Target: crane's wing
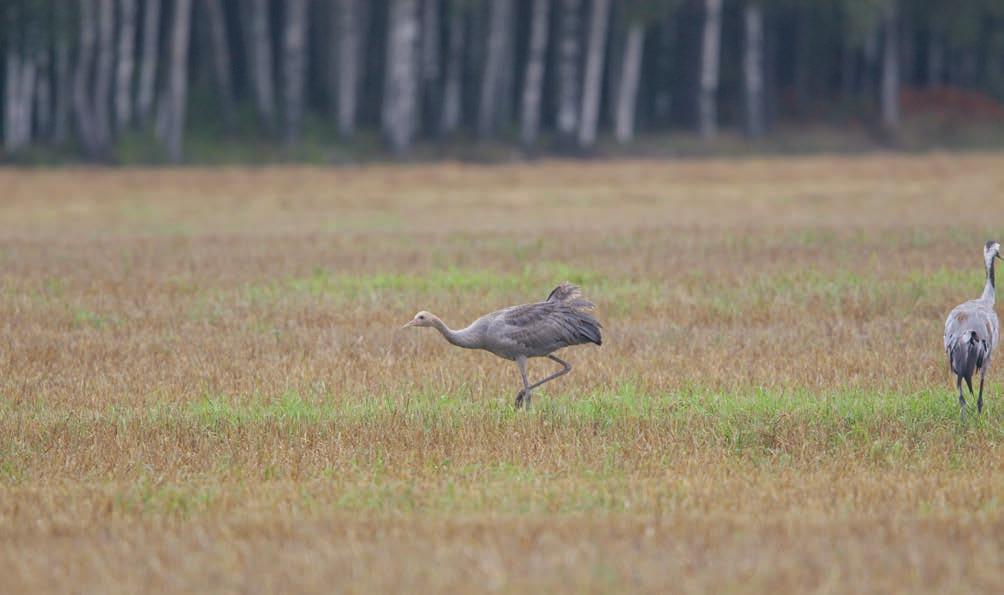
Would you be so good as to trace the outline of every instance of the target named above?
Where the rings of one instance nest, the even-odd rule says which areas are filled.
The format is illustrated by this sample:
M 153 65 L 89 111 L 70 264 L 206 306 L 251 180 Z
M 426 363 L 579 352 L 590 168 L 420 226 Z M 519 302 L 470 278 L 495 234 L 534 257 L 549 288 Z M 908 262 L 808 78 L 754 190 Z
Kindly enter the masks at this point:
M 971 332 L 975 334 L 977 339 L 986 343 L 990 352 L 994 349 L 998 341 L 999 335 L 999 322 L 996 314 L 992 307 L 977 300 L 973 300 L 962 304 L 953 309 L 946 320 L 944 335 L 944 348 L 949 354 L 960 339 L 969 338 Z
M 589 310 L 593 308 L 593 304 L 581 297 L 581 292 L 573 285 L 565 283 L 552 290 L 547 301 L 513 307 L 500 311 L 492 323 L 490 332 L 499 339 L 514 344 L 520 352 L 529 355 L 545 355 L 561 348 L 591 342 L 598 345 L 602 344 L 601 325 Z

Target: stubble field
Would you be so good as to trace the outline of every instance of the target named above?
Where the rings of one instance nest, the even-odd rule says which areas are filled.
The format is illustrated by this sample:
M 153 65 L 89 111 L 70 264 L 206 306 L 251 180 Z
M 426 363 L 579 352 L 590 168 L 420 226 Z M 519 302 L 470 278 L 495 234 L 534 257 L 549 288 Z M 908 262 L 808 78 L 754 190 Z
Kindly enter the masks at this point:
M 998 370 L 991 371 L 985 413 L 962 427 L 941 351 L 942 320 L 952 306 L 982 290 L 982 242 L 1004 234 L 1004 155 L 931 156 L 658 162 L 579 162 L 487 167 L 453 165 L 187 170 L 5 170 L 0 180 L 0 592 L 314 591 L 689 592 L 1004 592 L 1004 403 Z M 541 299 L 564 279 L 580 284 L 605 325 L 605 344 L 566 350 L 573 372 L 535 392 L 533 411 L 513 411 L 519 376 L 513 363 L 451 347 L 430 329 L 398 329 L 422 308 L 458 328 L 488 310 Z M 553 363 L 533 360 L 531 379 L 550 373 Z

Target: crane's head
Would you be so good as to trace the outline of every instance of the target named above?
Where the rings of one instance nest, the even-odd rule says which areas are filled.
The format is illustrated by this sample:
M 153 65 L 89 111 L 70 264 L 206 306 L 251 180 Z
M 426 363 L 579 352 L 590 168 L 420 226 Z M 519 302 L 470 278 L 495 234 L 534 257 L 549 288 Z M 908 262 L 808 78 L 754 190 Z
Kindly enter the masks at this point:
M 986 241 L 984 252 L 985 262 L 987 267 L 990 267 L 994 258 L 1004 260 L 1000 253 L 1001 249 L 1001 246 L 999 242 L 994 240 Z
M 415 326 L 420 327 L 433 326 L 433 321 L 437 319 L 434 315 L 426 311 L 419 311 L 413 319 L 401 328 L 405 328 Z

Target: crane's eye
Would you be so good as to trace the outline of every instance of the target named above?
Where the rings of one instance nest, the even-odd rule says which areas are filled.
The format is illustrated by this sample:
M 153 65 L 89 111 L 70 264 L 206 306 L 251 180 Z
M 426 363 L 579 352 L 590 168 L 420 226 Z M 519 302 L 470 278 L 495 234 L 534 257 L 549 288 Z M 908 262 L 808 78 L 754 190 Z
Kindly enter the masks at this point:
M 421 315 L 417 318 L 420 320 L 424 320 L 425 318 L 425 316 L 423 315 Z

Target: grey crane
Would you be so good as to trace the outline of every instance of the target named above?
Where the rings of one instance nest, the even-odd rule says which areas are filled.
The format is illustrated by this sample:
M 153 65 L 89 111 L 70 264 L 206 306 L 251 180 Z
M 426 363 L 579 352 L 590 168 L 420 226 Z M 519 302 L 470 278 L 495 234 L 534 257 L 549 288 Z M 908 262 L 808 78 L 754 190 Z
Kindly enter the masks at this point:
M 962 382 L 965 381 L 971 396 L 974 395 L 972 380 L 974 373 L 978 371 L 980 375 L 979 394 L 977 403 L 978 413 L 982 413 L 984 381 L 991 357 L 999 338 L 999 321 L 994 309 L 995 299 L 995 259 L 1002 259 L 999 241 L 987 241 L 984 247 L 984 258 L 986 274 L 985 286 L 980 298 L 965 302 L 952 310 L 946 319 L 944 335 L 944 346 L 952 373 L 956 375 L 956 383 L 959 396 L 961 422 L 965 423 L 966 403 Z
M 595 305 L 583 297 L 578 287 L 566 282 L 555 288 L 543 302 L 515 306 L 496 311 L 480 317 L 463 330 L 452 330 L 436 316 L 426 311 L 421 311 L 403 327 L 434 327 L 453 345 L 469 349 L 481 349 L 517 363 L 524 387 L 516 395 L 515 408 L 530 407 L 532 390 L 571 371 L 572 365 L 552 353 L 566 347 L 589 343 L 602 344 L 601 325 L 590 311 Z M 534 357 L 546 357 L 561 365 L 562 369 L 532 384 L 528 381 L 527 360 Z

